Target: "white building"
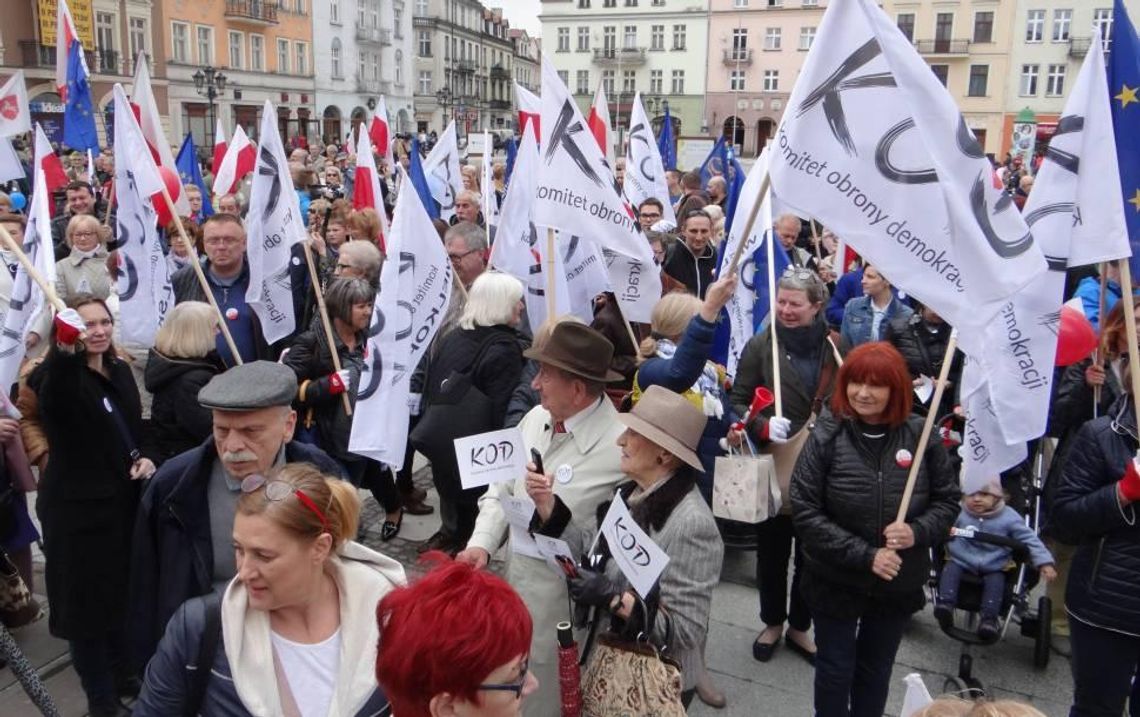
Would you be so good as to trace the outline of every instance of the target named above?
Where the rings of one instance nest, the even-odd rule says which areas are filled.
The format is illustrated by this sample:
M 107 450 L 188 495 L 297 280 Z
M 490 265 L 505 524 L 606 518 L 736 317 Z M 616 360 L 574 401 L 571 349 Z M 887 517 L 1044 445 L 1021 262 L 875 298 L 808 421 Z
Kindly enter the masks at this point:
M 343 142 L 354 126 L 367 120 L 376 106 L 380 96 L 384 95 L 394 132 L 412 132 L 411 31 L 412 19 L 404 0 L 325 0 L 313 3 L 313 29 L 316 78 L 316 103 L 320 119 L 320 136 L 324 142 Z

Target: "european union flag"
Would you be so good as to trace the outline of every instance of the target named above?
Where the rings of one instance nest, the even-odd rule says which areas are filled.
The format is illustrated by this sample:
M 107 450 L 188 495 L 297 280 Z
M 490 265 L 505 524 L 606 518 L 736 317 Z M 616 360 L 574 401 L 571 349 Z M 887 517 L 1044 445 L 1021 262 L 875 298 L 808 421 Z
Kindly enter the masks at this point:
M 98 151 L 99 145 L 92 100 L 88 78 L 84 70 L 82 59 L 82 44 L 76 40 L 71 43 L 68 53 L 67 76 L 67 99 L 65 104 L 63 141 L 66 145 L 73 149 L 80 150 L 92 149 Z
M 722 135 L 716 141 L 713 148 L 702 163 L 699 169 L 699 173 L 701 178 L 702 188 L 706 187 L 709 180 L 713 175 L 723 175 L 725 151 L 725 139 Z
M 1136 31 L 1121 0 L 1114 0 L 1113 41 L 1107 71 L 1118 162 L 1125 206 L 1125 214 L 1132 252 L 1131 266 L 1134 278 L 1140 271 L 1140 44 Z
M 202 176 L 195 146 L 191 134 L 187 134 L 176 158 L 176 166 L 182 185 L 192 184 L 199 188 L 202 198 L 202 207 L 199 219 L 213 215 L 214 213 L 207 188 Z
M 663 164 L 665 170 L 676 170 L 676 152 L 674 130 L 668 103 L 665 103 L 664 108 L 665 117 L 663 121 L 660 135 L 658 138 L 658 148 Z
M 512 137 L 506 141 L 506 162 L 504 186 L 509 185 L 510 178 L 513 172 L 514 165 L 516 161 L 518 148 L 516 140 Z
M 435 219 L 440 219 L 440 211 L 438 203 L 433 198 L 422 166 L 419 143 L 417 139 L 413 139 L 409 160 L 408 177 L 420 198 L 430 218 Z

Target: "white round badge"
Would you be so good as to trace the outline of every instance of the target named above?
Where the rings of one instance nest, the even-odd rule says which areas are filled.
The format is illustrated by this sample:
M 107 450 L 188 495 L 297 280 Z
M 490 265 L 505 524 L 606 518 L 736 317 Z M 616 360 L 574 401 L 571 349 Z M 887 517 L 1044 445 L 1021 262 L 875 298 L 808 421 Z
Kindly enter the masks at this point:
M 231 307 L 226 310 L 225 314 L 227 319 L 232 321 L 237 319 L 239 314 L 238 309 Z
M 558 482 L 562 484 L 567 484 L 572 480 L 573 474 L 573 470 L 571 466 L 567 464 L 561 464 L 556 470 L 555 477 Z

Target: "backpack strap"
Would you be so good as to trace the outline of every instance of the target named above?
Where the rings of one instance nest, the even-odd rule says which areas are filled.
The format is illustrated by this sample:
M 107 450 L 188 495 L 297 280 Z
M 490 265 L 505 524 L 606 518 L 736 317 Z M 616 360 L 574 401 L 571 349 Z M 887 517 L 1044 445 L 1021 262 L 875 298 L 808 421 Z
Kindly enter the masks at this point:
M 199 715 L 212 672 L 212 668 L 222 634 L 221 615 L 221 602 L 222 596 L 218 593 L 213 591 L 204 598 L 205 623 L 199 642 L 198 652 L 194 670 L 189 671 L 189 688 L 183 712 L 184 717 L 195 717 Z

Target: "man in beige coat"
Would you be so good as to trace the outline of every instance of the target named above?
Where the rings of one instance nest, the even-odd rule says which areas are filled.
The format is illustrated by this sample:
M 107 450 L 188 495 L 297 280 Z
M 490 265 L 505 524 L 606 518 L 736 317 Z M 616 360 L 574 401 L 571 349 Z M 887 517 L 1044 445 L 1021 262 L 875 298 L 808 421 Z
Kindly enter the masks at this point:
M 623 479 L 620 469 L 620 449 L 615 442 L 624 429 L 617 419 L 618 414 L 604 392 L 606 382 L 620 381 L 622 377 L 609 369 L 614 346 L 600 334 L 584 325 L 568 322 L 556 326 L 544 350 L 529 350 L 524 354 L 541 365 L 532 385 L 541 395 L 541 405 L 532 409 L 520 423 L 525 445 L 541 452 L 544 472 L 553 478 L 553 490 L 588 532 L 596 531 L 596 507 L 611 500 L 616 485 Z M 530 669 L 539 679 L 539 690 L 527 704 L 527 716 L 558 717 L 560 713 L 555 627 L 558 622 L 572 619 L 565 579 L 553 571 L 544 560 L 520 554 L 511 542 L 507 578 L 526 603 L 534 621 L 534 634 L 530 656 Z M 513 482 L 492 485 L 479 502 L 479 513 L 472 537 L 457 559 L 482 567 L 508 537 L 509 524 L 503 507 L 508 498 L 527 498 L 524 473 Z

